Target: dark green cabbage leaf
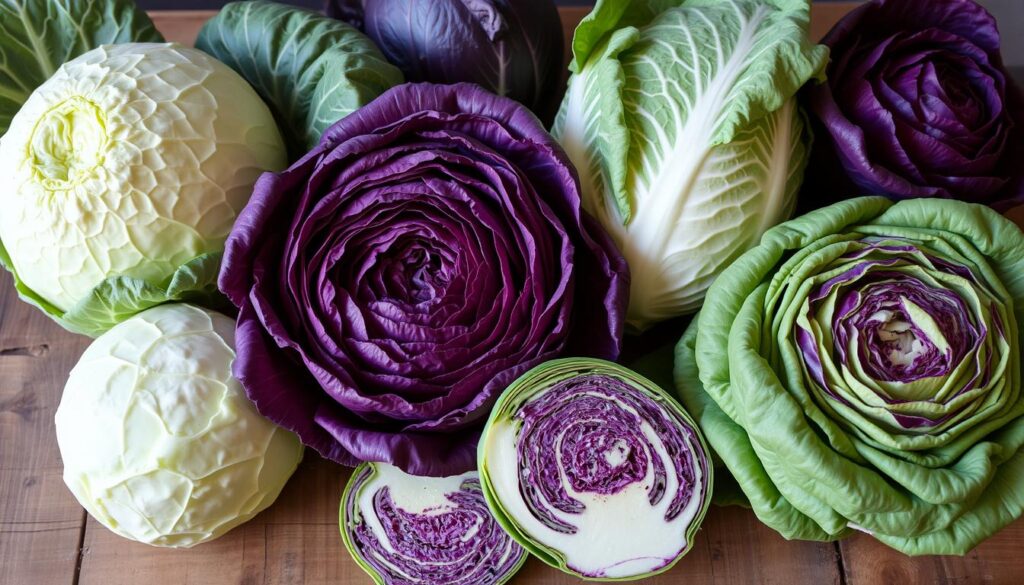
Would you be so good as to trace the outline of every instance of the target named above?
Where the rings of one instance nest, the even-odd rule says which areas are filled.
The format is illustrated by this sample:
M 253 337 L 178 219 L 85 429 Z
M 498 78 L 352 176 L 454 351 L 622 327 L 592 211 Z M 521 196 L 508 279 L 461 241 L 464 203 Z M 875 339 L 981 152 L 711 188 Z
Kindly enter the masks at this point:
M 403 81 L 401 71 L 390 65 L 370 39 L 351 26 L 311 11 L 262 0 L 229 3 L 202 28 L 196 42 L 197 47 L 219 59 L 243 76 L 268 104 L 278 123 L 293 159 L 316 146 L 324 129 Z
M 163 42 L 163 38 L 145 13 L 137 8 L 133 0 L 0 0 L 0 136 L 6 133 L 11 120 L 32 92 L 52 75 L 65 62 L 103 44 L 131 42 Z

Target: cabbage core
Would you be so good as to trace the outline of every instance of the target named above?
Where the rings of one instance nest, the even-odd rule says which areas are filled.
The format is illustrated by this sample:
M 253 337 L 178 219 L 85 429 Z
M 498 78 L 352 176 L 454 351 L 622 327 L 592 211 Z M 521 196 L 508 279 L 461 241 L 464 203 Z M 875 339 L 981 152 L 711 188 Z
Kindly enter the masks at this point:
M 89 179 L 96 176 L 95 170 L 103 163 L 104 153 L 108 140 L 105 115 L 95 103 L 80 96 L 72 96 L 50 109 L 40 120 L 33 132 L 30 144 L 31 162 L 38 181 L 49 191 L 64 191 Z
M 1004 398 L 991 387 L 1004 369 L 1006 342 L 1004 333 L 1005 309 L 997 296 L 964 261 L 939 257 L 920 242 L 879 234 L 836 245 L 846 250 L 822 267 L 821 271 L 791 284 L 809 292 L 798 315 L 794 335 L 809 377 L 812 394 L 841 423 L 876 440 L 912 449 L 935 444 L 935 438 L 911 439 L 903 435 L 955 433 L 974 424 L 971 414 L 998 404 Z

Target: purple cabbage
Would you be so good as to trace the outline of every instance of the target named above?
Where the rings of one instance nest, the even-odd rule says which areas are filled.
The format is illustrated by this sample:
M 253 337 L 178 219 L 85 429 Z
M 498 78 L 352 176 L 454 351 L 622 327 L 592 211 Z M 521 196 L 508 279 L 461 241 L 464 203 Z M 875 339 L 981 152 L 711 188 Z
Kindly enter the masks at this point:
M 481 442 L 479 463 L 484 490 L 495 516 L 517 540 L 548 564 L 583 578 L 627 579 L 652 575 L 667 570 L 688 551 L 710 500 L 712 476 L 707 450 L 696 427 L 676 402 L 651 382 L 622 367 L 592 359 L 570 358 L 545 363 L 524 374 L 507 389 L 494 409 Z
M 643 481 L 650 471 L 653 479 L 645 485 L 649 503 L 654 507 L 666 496 L 667 474 L 671 473 L 680 479 L 681 489 L 676 491 L 664 516 L 665 521 L 674 520 L 693 495 L 694 489 L 707 474 L 706 461 L 689 459 L 690 453 L 682 446 L 695 443 L 695 429 L 688 427 L 678 411 L 668 410 L 650 397 L 637 392 L 622 380 L 607 376 L 583 374 L 554 384 L 542 395 L 523 405 L 515 417 L 521 424 L 517 446 L 517 456 L 522 474 L 538 479 L 520 487 L 531 510 L 540 511 L 547 505 L 570 514 L 582 512 L 586 507 L 567 493 L 566 487 L 575 492 L 613 495 L 630 486 Z M 656 437 L 669 449 L 671 469 L 646 446 L 650 441 L 644 435 L 643 423 L 649 424 Z M 571 534 L 577 533 L 576 527 L 543 515 L 541 520 L 551 528 Z M 555 456 L 563 463 L 562 467 L 549 464 Z M 615 457 L 600 456 L 610 450 Z M 703 466 L 696 474 L 694 465 Z
M 973 0 L 873 0 L 852 11 L 823 39 L 832 52 L 826 83 L 810 89 L 810 106 L 829 138 L 821 141 L 808 185 L 825 193 L 837 190 L 831 155 L 823 152 L 831 149 L 855 187 L 842 188 L 844 197 L 867 192 L 899 199 L 929 197 L 958 199 L 1006 208 L 1024 199 L 1024 100 L 1002 63 L 998 30 L 994 18 Z
M 263 175 L 228 241 L 219 286 L 239 308 L 235 373 L 262 414 L 299 435 L 303 442 L 331 460 L 350 465 L 363 461 L 387 461 L 413 474 L 444 476 L 473 469 L 479 429 L 502 388 L 533 365 L 564 354 L 617 358 L 629 286 L 626 263 L 597 223 L 581 209 L 576 175 L 561 149 L 523 106 L 470 85 L 407 84 L 393 89 L 327 130 L 319 146 L 284 172 Z
M 564 68 L 563 32 L 559 14 L 552 0 L 327 0 L 326 14 L 346 21 L 366 33 L 380 48 L 387 58 L 403 72 L 407 80 L 440 83 L 471 82 L 500 95 L 504 95 L 523 103 L 547 123 L 551 122 L 562 96 Z
M 507 582 L 525 562 L 526 552 L 498 524 L 487 508 L 477 474 L 473 472 L 450 478 L 427 478 L 410 476 L 387 464 L 363 464 L 355 470 L 342 497 L 340 527 L 344 542 L 358 564 L 382 585 L 499 585 Z

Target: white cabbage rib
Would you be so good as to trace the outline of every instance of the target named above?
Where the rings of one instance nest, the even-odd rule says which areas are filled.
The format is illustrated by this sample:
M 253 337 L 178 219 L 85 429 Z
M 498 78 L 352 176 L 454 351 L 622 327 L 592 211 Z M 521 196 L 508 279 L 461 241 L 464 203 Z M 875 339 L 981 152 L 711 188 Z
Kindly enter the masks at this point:
M 712 6 L 682 1 L 682 6 L 665 11 L 640 31 L 626 27 L 606 36 L 573 79 L 554 131 L 580 171 L 584 204 L 612 234 L 632 269 L 630 324 L 640 330 L 663 319 L 695 311 L 718 271 L 756 242 L 762 232 L 791 214 L 808 152 L 808 138 L 793 93 L 820 68 L 825 52 L 808 46 L 803 12 L 779 9 L 767 3 L 731 1 Z

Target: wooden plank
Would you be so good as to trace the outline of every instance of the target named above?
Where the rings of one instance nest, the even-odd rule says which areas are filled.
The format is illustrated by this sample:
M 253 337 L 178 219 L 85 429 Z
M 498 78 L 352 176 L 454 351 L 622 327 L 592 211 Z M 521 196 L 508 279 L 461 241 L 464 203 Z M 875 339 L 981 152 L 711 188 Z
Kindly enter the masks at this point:
M 236 584 L 253 585 L 265 582 L 263 570 L 267 550 L 264 524 L 253 521 L 239 527 L 219 539 L 184 551 L 157 548 L 124 539 L 107 530 L 90 517 L 87 521 L 79 585 L 183 585 Z
M 202 585 L 215 583 L 268 584 L 364 584 L 368 579 L 349 557 L 342 544 L 337 524 L 338 504 L 350 470 L 324 460 L 310 452 L 273 506 L 249 522 L 217 540 L 186 550 L 161 549 L 127 541 L 115 535 L 90 518 L 87 525 L 81 571 L 80 585 L 134 585 L 157 576 L 157 583 L 181 585 Z
M 159 583 L 194 585 L 209 583 L 264 583 L 274 585 L 362 585 L 369 580 L 350 558 L 341 541 L 337 526 L 338 502 L 350 471 L 312 455 L 305 461 L 276 504 L 254 520 L 214 542 L 183 551 L 159 549 L 124 541 L 89 519 L 80 581 L 81 585 L 134 585 L 148 576 L 159 576 Z M 644 582 L 653 585 L 672 585 L 684 578 L 689 582 L 728 585 L 734 584 L 827 585 L 841 582 L 834 546 L 829 543 L 788 542 L 757 521 L 750 511 L 737 508 L 713 508 L 698 536 L 693 551 L 670 572 Z M 517 585 L 566 585 L 580 582 L 533 559 L 514 581 Z
M 1019 520 L 980 545 L 963 557 L 951 556 L 933 556 L 909 557 L 889 548 L 865 534 L 858 534 L 839 543 L 844 561 L 845 578 L 847 585 L 872 585 L 880 583 L 912 584 L 917 583 L 954 583 L 958 585 L 989 584 L 1007 584 L 1024 582 L 1024 565 L 1021 555 L 1024 550 L 1024 520 Z
M 62 481 L 62 466 L 54 434 L 53 417 L 60 398 L 65 376 L 88 341 L 64 331 L 35 309 L 18 301 L 10 276 L 6 271 L 0 271 L 0 422 L 0 584 L 71 584 L 75 570 L 84 514 Z
M 183 11 L 153 11 L 149 12 L 155 26 L 167 41 L 193 46 L 200 29 L 205 22 L 215 15 L 217 11 L 201 10 L 185 10 Z

